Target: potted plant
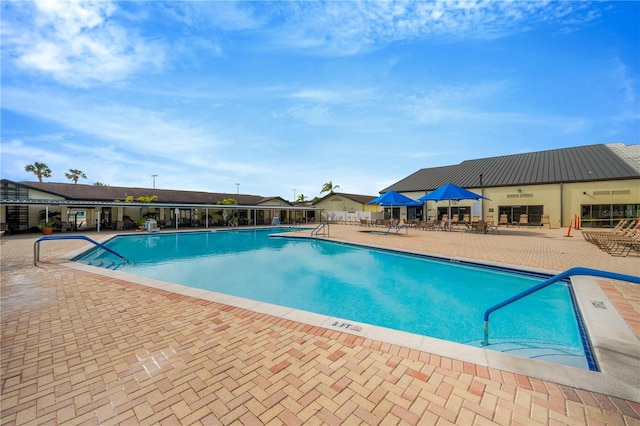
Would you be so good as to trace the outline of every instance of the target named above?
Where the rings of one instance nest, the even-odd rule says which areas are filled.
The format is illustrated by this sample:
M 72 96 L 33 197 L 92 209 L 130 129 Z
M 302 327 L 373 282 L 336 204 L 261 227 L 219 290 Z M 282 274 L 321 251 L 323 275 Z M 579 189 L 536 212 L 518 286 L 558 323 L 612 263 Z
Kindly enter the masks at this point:
M 53 222 L 50 220 L 45 220 L 47 221 L 42 221 L 38 223 L 38 228 L 41 229 L 44 235 L 49 235 L 53 233 Z
M 134 222 L 137 228 L 137 230 L 144 230 L 144 227 L 146 220 L 145 218 L 138 218 L 140 219 L 136 219 Z

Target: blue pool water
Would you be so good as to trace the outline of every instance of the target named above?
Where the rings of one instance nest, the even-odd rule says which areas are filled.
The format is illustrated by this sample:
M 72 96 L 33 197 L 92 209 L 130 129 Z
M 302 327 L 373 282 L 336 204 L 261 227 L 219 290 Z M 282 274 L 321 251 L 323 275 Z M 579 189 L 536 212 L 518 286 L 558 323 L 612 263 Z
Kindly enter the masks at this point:
M 483 335 L 483 314 L 486 309 L 540 282 L 545 278 L 394 252 L 316 240 L 269 237 L 280 230 L 256 230 L 129 235 L 113 238 L 106 245 L 131 261 L 126 263 L 102 249 L 95 249 L 75 260 L 133 274 L 317 313 L 480 347 Z M 491 318 L 491 344 L 487 348 L 584 368 L 591 368 L 568 283 L 557 283 L 494 313 Z

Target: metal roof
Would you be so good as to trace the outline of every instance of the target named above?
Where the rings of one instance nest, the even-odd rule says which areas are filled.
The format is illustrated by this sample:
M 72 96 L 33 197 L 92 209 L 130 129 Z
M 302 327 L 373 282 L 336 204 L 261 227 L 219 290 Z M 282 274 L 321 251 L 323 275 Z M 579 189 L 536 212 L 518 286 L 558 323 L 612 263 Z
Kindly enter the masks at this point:
M 465 161 L 457 165 L 421 169 L 381 191 L 394 190 L 400 192 L 408 192 L 431 191 L 447 183 L 451 183 L 466 188 L 483 186 L 488 187 L 577 182 L 629 179 L 640 179 L 640 172 L 633 167 L 628 158 L 624 158 L 618 155 L 620 144 L 615 144 L 615 150 L 604 144 L 593 145 L 495 157 Z M 482 186 L 479 180 L 482 173 Z M 628 148 L 633 148 L 638 145 L 633 145 Z

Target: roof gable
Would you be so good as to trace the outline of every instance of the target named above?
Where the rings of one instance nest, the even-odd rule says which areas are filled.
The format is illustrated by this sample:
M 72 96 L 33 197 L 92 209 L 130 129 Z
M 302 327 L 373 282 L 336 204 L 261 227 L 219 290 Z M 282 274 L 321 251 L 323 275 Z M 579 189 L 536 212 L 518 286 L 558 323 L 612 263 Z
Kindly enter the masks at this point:
M 351 200 L 361 204 L 366 204 L 373 199 L 377 197 L 377 195 L 372 196 L 370 195 L 353 194 L 343 193 L 332 192 L 327 195 L 319 199 L 312 204 L 316 205 L 322 202 L 326 199 L 333 196 L 340 196 Z

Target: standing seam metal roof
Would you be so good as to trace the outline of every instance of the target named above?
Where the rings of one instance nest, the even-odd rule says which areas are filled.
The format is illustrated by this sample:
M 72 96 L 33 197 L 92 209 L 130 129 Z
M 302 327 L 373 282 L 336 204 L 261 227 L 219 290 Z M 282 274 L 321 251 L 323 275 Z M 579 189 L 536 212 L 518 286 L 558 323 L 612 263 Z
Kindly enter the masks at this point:
M 482 186 L 488 187 L 577 182 L 600 180 L 612 180 L 640 178 L 640 173 L 626 160 L 604 144 L 593 145 L 495 157 L 465 161 L 456 165 L 421 169 L 381 191 L 381 193 L 391 190 L 406 192 L 431 191 L 446 183 L 452 183 L 465 188 L 480 187 L 480 174 L 484 175 Z

